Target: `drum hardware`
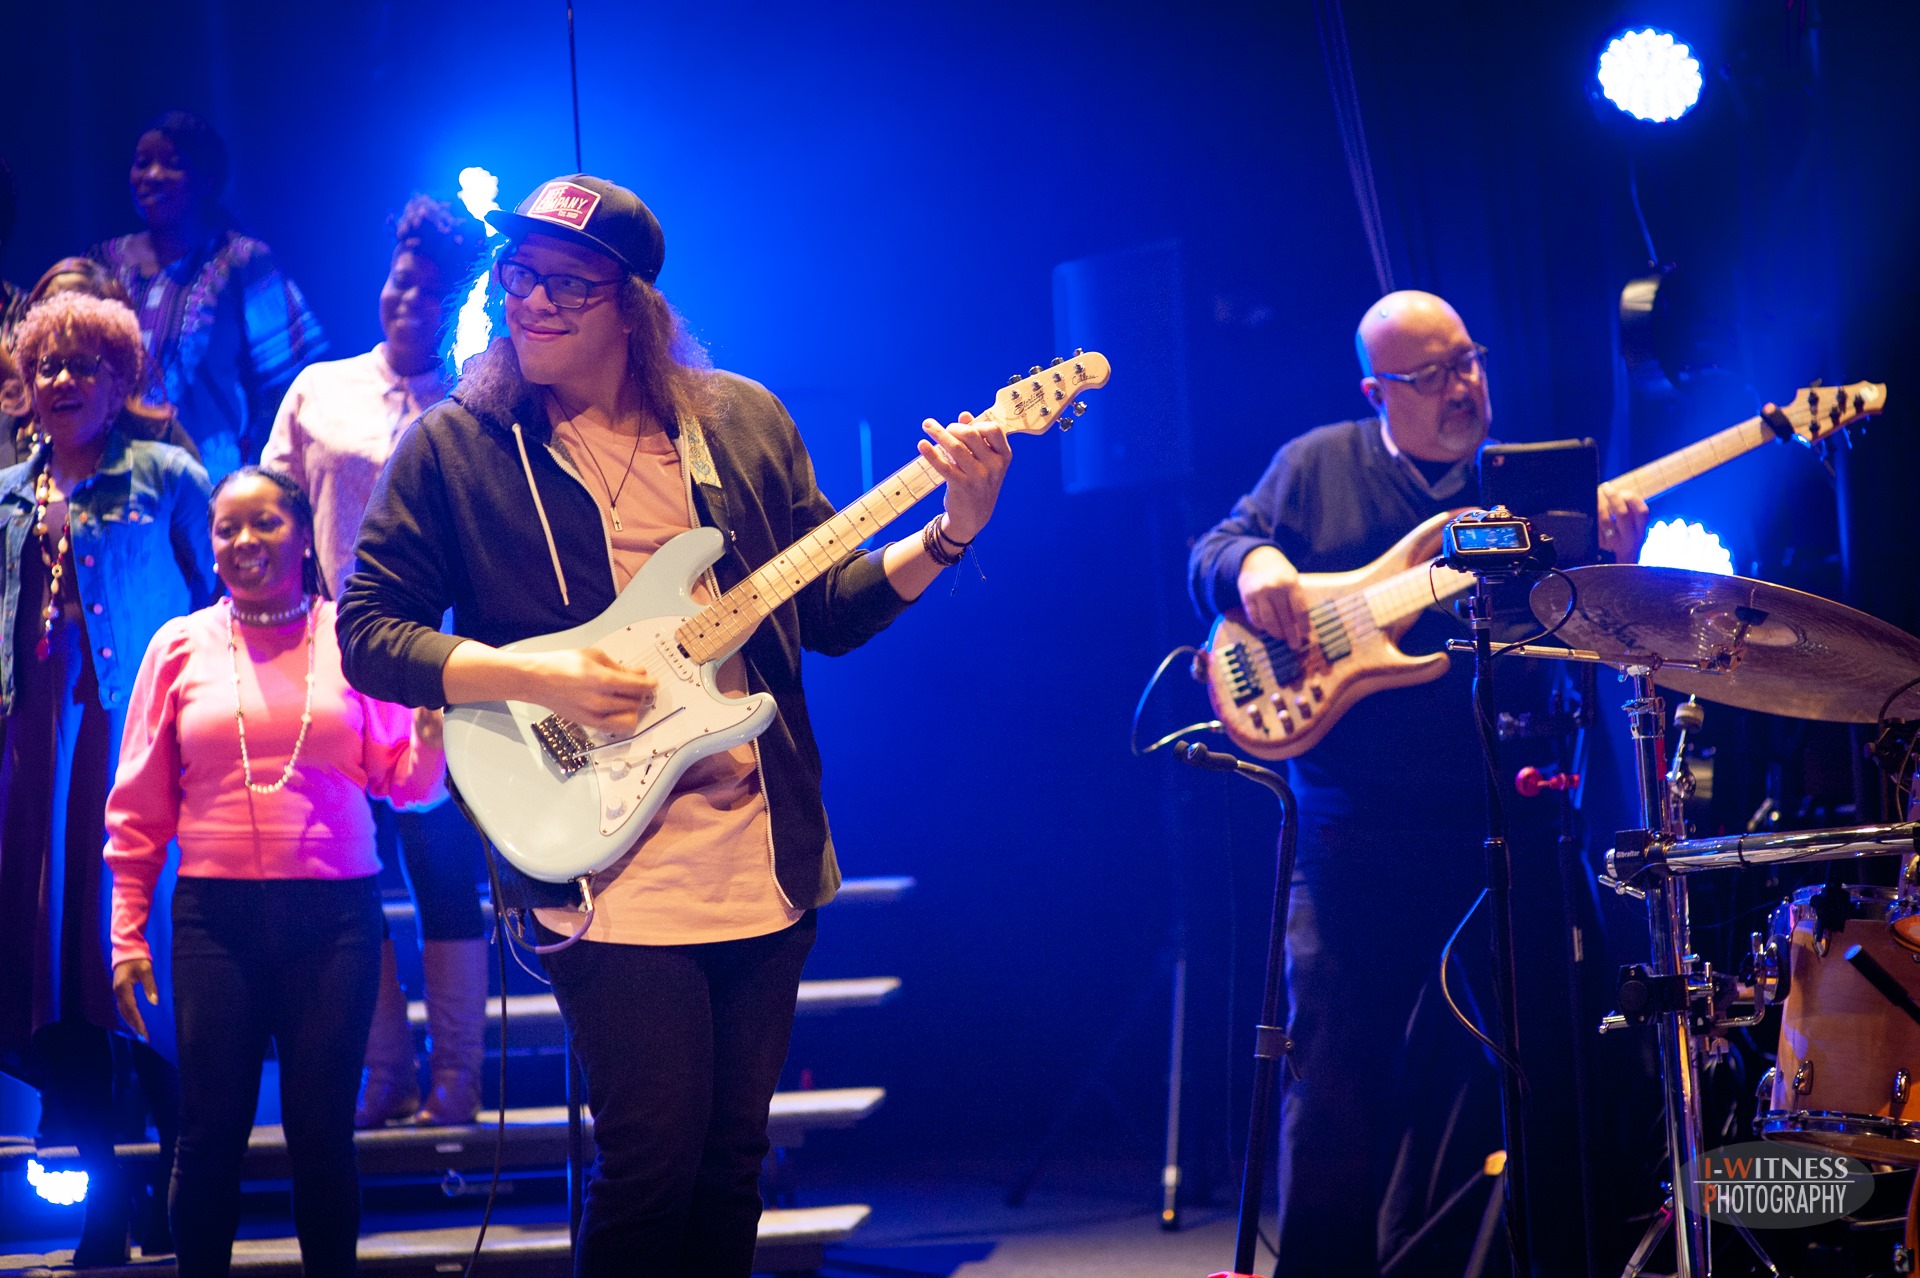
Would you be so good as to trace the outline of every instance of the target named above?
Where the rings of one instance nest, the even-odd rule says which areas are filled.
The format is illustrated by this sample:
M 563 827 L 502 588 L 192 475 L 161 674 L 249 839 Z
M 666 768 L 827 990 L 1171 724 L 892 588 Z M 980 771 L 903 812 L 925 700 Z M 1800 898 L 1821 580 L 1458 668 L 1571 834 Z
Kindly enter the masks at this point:
M 1793 963 L 1777 941 L 1754 939 L 1746 981 L 1727 981 L 1690 953 L 1686 871 L 1723 866 L 1881 854 L 1915 840 L 1915 827 L 1881 826 L 1797 836 L 1768 835 L 1688 841 L 1684 804 L 1691 786 L 1683 746 L 1668 757 L 1659 687 L 1778 715 L 1874 723 L 1895 703 L 1920 713 L 1920 695 L 1898 685 L 1920 674 L 1920 640 L 1875 619 L 1810 595 L 1759 582 L 1672 570 L 1606 565 L 1570 570 L 1538 584 L 1529 599 L 1536 618 L 1576 648 L 1531 645 L 1508 652 L 1617 666 L 1633 688 L 1626 705 L 1634 748 L 1642 830 L 1621 833 L 1608 856 L 1602 884 L 1646 900 L 1652 959 L 1623 988 L 1622 1008 L 1603 1025 L 1611 1029 L 1651 1019 L 1658 1033 L 1672 1187 L 1684 1187 L 1685 1167 L 1699 1152 L 1703 1132 L 1699 1080 L 1705 1037 L 1723 1025 L 1754 1024 L 1794 981 Z M 1887 1116 L 1795 1112 L 1766 1135 L 1898 1151 L 1910 1125 Z M 1673 1224 L 1679 1278 L 1704 1278 L 1712 1270 L 1707 1221 L 1685 1192 L 1675 1192 L 1628 1265 L 1629 1275 L 1642 1270 L 1659 1236 Z M 1814 1085 L 1815 1063 L 1805 1055 L 1794 1061 L 1793 1095 L 1807 1095 Z M 1675 715 L 1682 741 L 1699 727 L 1697 702 Z M 1643 988 L 1646 1006 L 1628 1006 Z M 1829 910 L 1842 929 L 1850 920 Z
M 1791 1084 L 1791 1089 L 1794 1095 L 1805 1095 L 1812 1091 L 1815 1068 L 1814 1064 L 1811 1060 L 1800 1062 L 1795 1071 Z
M 1832 936 L 1858 927 L 1868 943 L 1897 945 L 1920 961 L 1920 825 L 1909 823 L 1688 840 L 1684 806 L 1692 785 L 1683 742 L 1701 723 L 1696 700 L 1675 715 L 1683 746 L 1668 759 L 1661 688 L 1772 714 L 1827 721 L 1881 723 L 1892 710 L 1920 719 L 1920 640 L 1869 616 L 1812 595 L 1748 579 L 1625 565 L 1598 565 L 1559 573 L 1533 587 L 1529 602 L 1537 619 L 1574 648 L 1535 643 L 1502 646 L 1501 653 L 1614 666 L 1632 686 L 1627 702 L 1642 828 L 1618 835 L 1599 882 L 1647 904 L 1651 958 L 1622 979 L 1621 1008 L 1601 1023 L 1604 1031 L 1651 1021 L 1658 1035 L 1669 1158 L 1669 1202 L 1634 1253 L 1626 1275 L 1638 1275 L 1667 1229 L 1674 1225 L 1677 1278 L 1705 1278 L 1712 1270 L 1707 1219 L 1682 1191 L 1703 1137 L 1700 1072 L 1708 1037 L 1723 1028 L 1755 1024 L 1775 1002 L 1816 1022 L 1820 997 L 1854 997 L 1823 975 Z M 1690 950 L 1686 874 L 1707 869 L 1893 854 L 1916 854 L 1897 901 L 1874 896 L 1880 889 L 1840 889 L 1816 905 L 1811 891 L 1788 902 L 1793 929 L 1753 940 L 1743 981 L 1718 976 Z M 1788 1109 L 1781 1101 L 1812 1095 L 1818 1067 L 1809 1052 L 1794 1050 L 1784 1098 L 1779 1067 L 1772 1071 L 1760 1128 L 1767 1137 L 1845 1152 L 1879 1164 L 1920 1164 L 1920 1125 L 1901 1114 L 1908 1088 L 1901 1062 L 1849 1106 L 1853 1086 L 1881 1067 L 1870 1062 L 1863 1077 L 1855 1050 L 1826 1057 L 1835 1075 L 1824 1089 L 1844 1108 Z M 1480 633 L 1447 646 L 1488 661 L 1488 639 Z M 1770 1272 L 1779 1273 L 1746 1229 L 1738 1230 Z M 1852 897 L 1872 897 L 1878 933 Z M 1816 1048 L 1812 1023 L 1795 1041 Z
M 1750 938 L 1750 950 L 1742 970 L 1742 977 L 1751 988 L 1753 1000 L 1760 1010 L 1783 1002 L 1790 988 L 1789 968 L 1780 951 L 1781 938 L 1753 932 Z

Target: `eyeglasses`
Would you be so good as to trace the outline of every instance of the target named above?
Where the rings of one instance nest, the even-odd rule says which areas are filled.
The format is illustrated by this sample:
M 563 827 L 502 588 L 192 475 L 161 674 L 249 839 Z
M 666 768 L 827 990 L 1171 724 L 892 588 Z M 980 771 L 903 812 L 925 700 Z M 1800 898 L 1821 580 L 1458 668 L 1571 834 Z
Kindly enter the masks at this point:
M 1488 351 L 1485 346 L 1476 343 L 1468 350 L 1449 360 L 1432 363 L 1407 373 L 1377 372 L 1373 375 L 1380 379 L 1408 384 L 1420 395 L 1433 395 L 1449 385 L 1455 376 L 1469 382 L 1477 380 L 1483 371 Z
M 496 278 L 507 293 L 518 298 L 528 298 L 536 287 L 544 287 L 548 298 L 557 308 L 573 310 L 581 309 L 595 290 L 619 285 L 625 281 L 620 279 L 601 281 L 591 280 L 568 274 L 542 275 L 517 261 L 505 260 L 496 265 Z
M 91 379 L 98 373 L 103 363 L 102 357 L 95 354 L 80 353 L 65 356 L 55 355 L 43 355 L 34 368 L 40 381 L 49 383 L 55 382 L 63 371 L 70 373 L 74 380 Z

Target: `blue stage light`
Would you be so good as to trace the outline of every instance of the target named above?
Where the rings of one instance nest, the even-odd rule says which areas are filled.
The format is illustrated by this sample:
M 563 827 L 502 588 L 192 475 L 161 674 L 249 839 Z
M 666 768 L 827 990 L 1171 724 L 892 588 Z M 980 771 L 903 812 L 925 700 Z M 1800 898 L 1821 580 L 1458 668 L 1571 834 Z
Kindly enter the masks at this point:
M 1671 567 L 1723 575 L 1735 575 L 1730 551 L 1721 545 L 1718 535 L 1708 531 L 1701 523 L 1675 519 L 1656 523 L 1649 527 L 1638 562 L 1643 566 Z
M 77 1205 L 85 1199 L 89 1181 L 88 1173 L 82 1170 L 48 1171 L 36 1160 L 29 1158 L 27 1168 L 28 1180 L 40 1198 L 54 1205 L 65 1206 Z
M 1604 96 L 1622 111 L 1644 121 L 1661 122 L 1679 119 L 1698 102 L 1703 83 L 1700 65 L 1689 46 L 1677 40 L 1671 33 L 1650 28 L 1623 32 L 1609 42 L 1599 59 L 1597 76 Z
M 484 275 L 474 282 L 458 313 L 452 355 L 454 366 L 458 370 L 467 359 L 485 349 L 491 337 L 491 322 L 485 312 L 488 278 Z M 459 198 L 473 216 L 484 220 L 486 213 L 500 208 L 497 199 L 499 184 L 498 178 L 482 167 L 467 167 L 459 173 Z M 489 223 L 486 228 L 489 239 L 500 233 Z

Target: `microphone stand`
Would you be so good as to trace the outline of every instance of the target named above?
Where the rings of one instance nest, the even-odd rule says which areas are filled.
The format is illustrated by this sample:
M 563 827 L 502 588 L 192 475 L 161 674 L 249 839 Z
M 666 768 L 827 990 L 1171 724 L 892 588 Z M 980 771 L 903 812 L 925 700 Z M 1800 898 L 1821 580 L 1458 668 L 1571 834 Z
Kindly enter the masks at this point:
M 1494 937 L 1493 969 L 1496 1005 L 1501 1019 L 1501 1101 L 1505 1154 L 1502 1183 L 1506 1232 L 1514 1278 L 1526 1278 L 1531 1272 L 1526 1196 L 1527 1172 L 1524 1123 L 1525 1093 L 1521 1069 L 1516 967 L 1511 896 L 1512 862 L 1497 764 L 1491 615 L 1493 574 L 1476 572 L 1469 613 L 1474 649 L 1473 703 L 1477 729 L 1483 742 L 1487 804 L 1488 836 L 1483 844 Z
M 1233 1275 L 1253 1275 L 1266 1167 L 1271 1155 L 1275 1113 L 1283 1078 L 1281 1068 L 1294 1046 L 1281 1023 L 1285 970 L 1285 946 L 1297 836 L 1297 807 L 1295 797 L 1282 777 L 1270 770 L 1196 743 L 1177 742 L 1174 749 L 1188 764 L 1207 770 L 1234 773 L 1271 791 L 1281 804 L 1282 826 L 1260 1022 L 1256 1026 L 1253 1090 L 1244 1164 Z

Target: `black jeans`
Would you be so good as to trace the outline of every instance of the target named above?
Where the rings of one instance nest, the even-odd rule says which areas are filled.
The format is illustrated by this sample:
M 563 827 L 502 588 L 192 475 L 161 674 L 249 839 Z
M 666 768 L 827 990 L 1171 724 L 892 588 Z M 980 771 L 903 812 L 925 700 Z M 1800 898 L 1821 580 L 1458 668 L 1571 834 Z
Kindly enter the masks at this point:
M 574 1270 L 578 1278 L 678 1276 L 745 1278 L 750 1274 L 762 1207 L 757 1179 L 768 1148 L 768 1109 L 787 1052 L 802 967 L 816 937 L 816 915 L 810 910 L 796 925 L 768 936 L 702 945 L 644 946 L 581 942 L 543 959 L 583 1070 L 598 1150 L 590 1174 Z
M 181 1084 L 180 1131 L 169 1199 L 180 1278 L 224 1278 L 239 1220 L 242 1163 L 256 1110 L 264 1054 L 271 1038 L 280 1064 L 283 1123 L 292 1167 L 294 1222 L 307 1278 L 328 1278 L 355 1272 L 360 1202 L 352 1116 L 379 979 L 382 918 L 375 880 L 226 880 L 181 877 L 174 899 L 172 968 Z
M 398 811 L 383 800 L 370 800 L 376 826 L 376 839 L 383 861 L 391 864 L 395 851 L 416 910 L 416 935 L 422 940 L 468 940 L 487 936 L 485 918 L 479 904 L 479 883 L 486 877 L 479 836 L 454 803 L 448 802 L 426 811 Z

